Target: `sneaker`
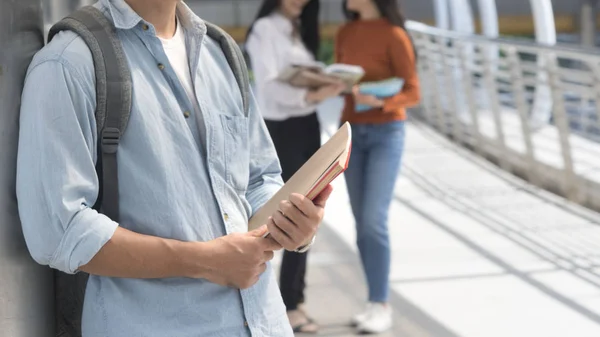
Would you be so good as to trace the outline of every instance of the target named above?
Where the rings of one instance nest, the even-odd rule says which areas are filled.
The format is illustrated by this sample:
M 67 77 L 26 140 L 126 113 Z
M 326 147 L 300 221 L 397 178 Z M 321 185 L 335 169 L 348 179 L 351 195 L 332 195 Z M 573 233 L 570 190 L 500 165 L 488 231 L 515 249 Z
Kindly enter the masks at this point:
M 356 315 L 352 318 L 351 323 L 352 326 L 358 326 L 368 318 L 370 314 L 370 310 L 373 304 L 369 302 L 363 312 Z
M 379 303 L 373 303 L 370 307 L 366 316 L 366 319 L 361 322 L 358 326 L 359 332 L 369 334 L 376 334 L 384 332 L 392 328 L 392 311 L 391 307 L 387 304 Z

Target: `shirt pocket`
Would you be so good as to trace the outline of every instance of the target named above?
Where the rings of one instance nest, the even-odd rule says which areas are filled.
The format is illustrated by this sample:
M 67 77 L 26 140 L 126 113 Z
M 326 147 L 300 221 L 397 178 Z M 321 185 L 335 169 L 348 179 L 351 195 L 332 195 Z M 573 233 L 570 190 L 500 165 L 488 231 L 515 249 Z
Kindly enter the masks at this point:
M 246 192 L 249 180 L 249 149 L 248 122 L 247 117 L 226 115 L 220 115 L 221 122 L 224 132 L 224 163 L 227 182 L 238 192 Z

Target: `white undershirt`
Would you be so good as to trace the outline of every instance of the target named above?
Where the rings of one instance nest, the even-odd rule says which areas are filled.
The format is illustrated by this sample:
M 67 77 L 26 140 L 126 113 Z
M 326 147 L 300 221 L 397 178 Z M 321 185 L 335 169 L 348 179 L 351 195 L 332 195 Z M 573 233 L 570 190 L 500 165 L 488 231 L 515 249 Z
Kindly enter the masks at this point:
M 178 18 L 176 26 L 176 31 L 173 37 L 169 39 L 159 38 L 162 43 L 165 53 L 169 60 L 169 62 L 180 82 L 194 110 L 192 117 L 187 119 L 190 122 L 197 120 L 198 125 L 189 125 L 194 133 L 193 127 L 202 131 L 204 130 L 201 111 L 197 100 L 191 75 L 186 44 L 184 31 Z M 199 141 L 203 144 L 203 132 L 200 132 Z
M 190 70 L 186 45 L 185 40 L 185 36 L 179 20 L 177 20 L 176 31 L 173 37 L 169 39 L 159 38 L 161 41 L 165 52 L 168 58 L 170 63 L 182 85 L 190 101 L 197 110 L 198 105 L 195 93 L 194 92 L 192 79 L 190 74 Z

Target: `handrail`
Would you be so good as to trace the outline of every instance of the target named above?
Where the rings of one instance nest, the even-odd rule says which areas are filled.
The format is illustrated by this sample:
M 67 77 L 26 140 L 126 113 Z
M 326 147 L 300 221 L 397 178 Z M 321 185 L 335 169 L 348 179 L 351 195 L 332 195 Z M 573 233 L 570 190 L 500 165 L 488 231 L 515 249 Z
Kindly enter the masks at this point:
M 600 51 L 596 48 L 569 45 L 565 44 L 547 45 L 541 44 L 529 39 L 513 37 L 509 38 L 497 37 L 499 38 L 491 38 L 475 34 L 471 34 L 441 29 L 416 21 L 406 21 L 406 27 L 408 31 L 420 33 L 438 37 L 460 40 L 467 42 L 475 42 L 488 45 L 497 45 L 507 47 L 521 47 L 534 52 L 557 52 L 566 53 L 575 57 L 589 56 L 600 60 Z
M 415 114 L 443 134 L 498 164 L 502 168 L 525 178 L 531 183 L 558 193 L 575 202 L 600 210 L 600 172 L 600 145 L 600 54 L 597 49 L 564 45 L 543 45 L 530 40 L 511 38 L 493 38 L 441 29 L 410 20 L 406 27 L 413 37 L 419 59 L 417 65 L 422 85 L 422 108 Z

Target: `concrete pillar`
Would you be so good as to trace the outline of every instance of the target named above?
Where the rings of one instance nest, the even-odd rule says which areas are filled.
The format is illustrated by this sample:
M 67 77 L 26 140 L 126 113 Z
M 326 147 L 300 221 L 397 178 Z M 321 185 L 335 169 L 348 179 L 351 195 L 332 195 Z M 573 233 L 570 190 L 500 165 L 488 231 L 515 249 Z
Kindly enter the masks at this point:
M 450 19 L 449 8 L 447 0 L 434 0 L 434 6 L 436 26 L 442 29 L 450 29 Z
M 16 160 L 18 137 L 20 97 L 26 70 L 34 53 L 43 46 L 41 0 L 0 0 L 0 336 L 21 337 L 54 337 L 53 280 L 50 269 L 36 264 L 30 256 L 24 241 L 18 215 L 15 193 Z
M 597 0 L 581 0 L 580 19 L 580 24 L 581 44 L 585 46 L 595 46 L 596 32 L 596 10 Z

